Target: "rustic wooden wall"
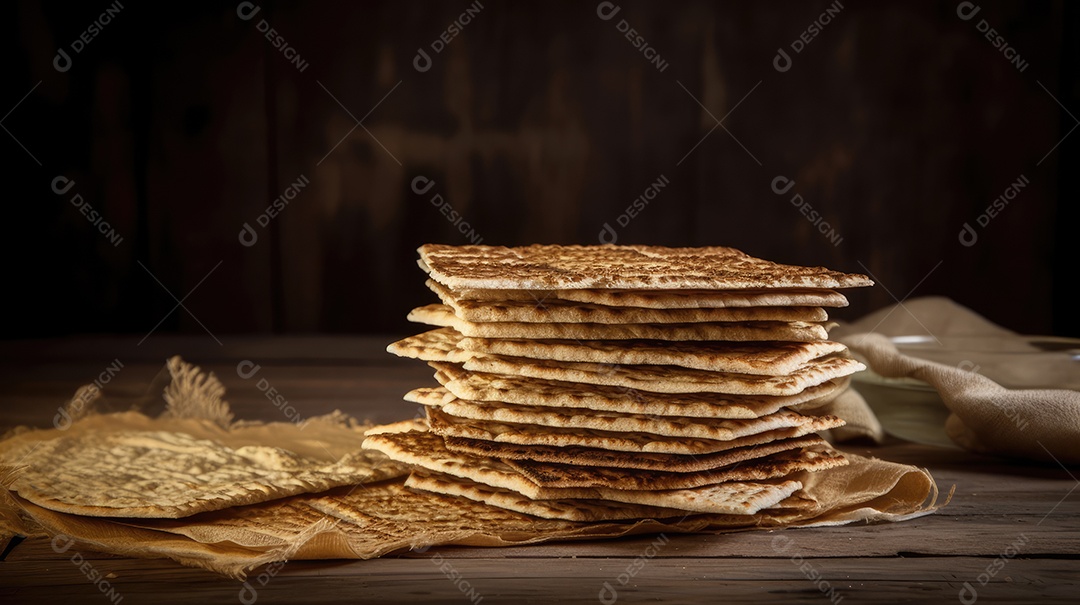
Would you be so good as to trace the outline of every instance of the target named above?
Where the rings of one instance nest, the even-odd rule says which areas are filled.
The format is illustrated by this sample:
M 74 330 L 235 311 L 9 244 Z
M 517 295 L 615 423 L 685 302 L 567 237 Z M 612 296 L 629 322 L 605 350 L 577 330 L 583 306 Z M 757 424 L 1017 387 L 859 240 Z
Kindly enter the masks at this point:
M 610 21 L 598 15 L 615 9 L 595 2 L 478 2 L 258 2 L 259 13 L 243 3 L 184 9 L 166 19 L 131 2 L 60 73 L 52 65 L 58 48 L 66 48 L 111 4 L 22 3 L 9 26 L 3 121 L 11 229 L 5 244 L 15 314 L 4 334 L 29 336 L 91 331 L 147 332 L 177 305 L 157 330 L 195 332 L 401 331 L 406 309 L 429 300 L 413 252 L 422 243 L 597 243 L 607 222 L 621 243 L 726 244 L 775 260 L 874 273 L 882 287 L 852 295 L 851 318 L 912 294 L 946 294 L 1021 332 L 1080 333 L 1065 291 L 1076 274 L 1075 187 L 1064 168 L 1078 157 L 1072 115 L 1079 113 L 1075 10 L 1061 3 L 984 2 L 969 22 L 958 17 L 958 2 L 621 2 Z M 1021 177 L 1029 182 L 968 248 L 957 234 Z M 71 204 L 76 192 L 103 214 L 123 240 L 115 247 Z M 298 181 L 305 186 L 265 228 L 255 221 L 272 200 Z M 668 184 L 624 227 L 617 219 L 635 199 L 660 178 Z M 1023 72 L 979 33 L 983 18 L 1021 56 Z M 790 46 L 827 8 L 843 7 L 798 54 Z M 483 7 L 438 54 L 430 46 L 465 10 Z M 624 18 L 659 55 L 659 69 L 618 30 Z M 833 232 L 822 234 L 791 202 L 796 193 L 827 220 Z M 264 19 L 300 57 L 293 62 L 259 31 Z M 462 234 L 433 202 L 447 201 L 470 226 Z M 778 48 L 786 48 L 792 65 L 782 72 L 773 67 Z M 76 182 L 65 196 L 52 192 L 57 175 Z M 258 235 L 252 247 L 238 241 L 245 221 Z M 426 72 L 413 67 L 419 47 L 432 58 Z M 777 176 L 795 181 L 783 195 L 773 192 Z M 435 183 L 421 195 L 411 185 L 418 176 Z

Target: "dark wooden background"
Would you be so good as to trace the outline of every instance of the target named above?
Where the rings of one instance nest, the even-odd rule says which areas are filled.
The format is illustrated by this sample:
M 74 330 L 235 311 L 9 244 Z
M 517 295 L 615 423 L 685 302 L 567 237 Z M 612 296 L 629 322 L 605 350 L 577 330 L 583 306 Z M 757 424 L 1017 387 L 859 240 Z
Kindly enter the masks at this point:
M 983 2 L 970 22 L 958 17 L 958 2 L 849 2 L 798 55 L 789 46 L 830 4 L 822 2 L 618 2 L 621 11 L 609 22 L 598 17 L 597 2 L 482 2 L 482 11 L 437 55 L 429 46 L 470 5 L 465 2 L 263 2 L 252 20 L 240 19 L 237 3 L 166 5 L 131 2 L 59 73 L 52 60 L 111 5 L 105 2 L 22 2 L 4 20 L 2 131 L 6 338 L 90 332 L 170 332 L 401 332 L 407 309 L 429 300 L 413 252 L 421 242 L 468 242 L 430 201 L 438 193 L 466 218 L 484 244 L 596 243 L 605 221 L 618 229 L 618 243 L 732 246 L 777 261 L 873 272 L 881 287 L 853 294 L 847 317 L 857 316 L 909 295 L 945 294 L 1018 331 L 1080 335 L 1071 286 L 1077 276 L 1077 165 L 1080 134 L 1071 133 L 1079 113 L 1077 7 L 1064 2 Z M 1022 174 L 1031 182 L 966 248 L 957 234 Z M 310 182 L 248 248 L 237 237 L 289 184 L 302 177 Z M 671 183 L 626 227 L 616 225 L 618 216 L 661 174 Z M 114 247 L 69 201 L 77 192 L 106 218 L 123 240 Z M 835 245 L 789 202 L 796 192 L 822 214 L 842 239 Z M 668 64 L 660 72 L 617 29 L 624 18 Z M 978 31 L 984 18 L 1028 64 L 1021 72 Z M 258 31 L 263 18 L 308 65 L 302 72 Z M 788 72 L 774 70 L 773 60 L 781 46 L 793 57 Z M 58 175 L 76 181 L 72 191 L 57 196 L 51 186 Z M 782 197 L 770 188 L 777 175 L 797 183 Z M 433 57 L 428 71 L 413 68 L 418 47 Z M 436 183 L 422 196 L 409 186 L 420 175 Z

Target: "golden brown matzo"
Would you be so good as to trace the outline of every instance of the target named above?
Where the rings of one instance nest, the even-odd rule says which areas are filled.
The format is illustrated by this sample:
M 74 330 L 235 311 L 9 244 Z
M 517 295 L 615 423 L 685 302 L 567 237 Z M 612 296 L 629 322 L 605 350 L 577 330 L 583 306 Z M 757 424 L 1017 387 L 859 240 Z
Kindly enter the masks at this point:
M 459 319 L 449 307 L 438 303 L 413 309 L 408 315 L 409 321 L 442 327 L 452 327 L 464 336 L 487 338 L 509 338 L 607 340 L 645 339 L 678 341 L 693 340 L 764 341 L 814 341 L 827 339 L 827 328 L 832 325 L 819 322 L 722 322 L 670 324 L 610 324 L 576 323 L 472 322 Z
M 216 441 L 176 432 L 134 430 L 103 434 L 83 433 L 74 438 L 64 436 L 27 445 L 27 451 L 9 451 L 12 458 L 25 466 L 12 482 L 11 489 L 27 500 L 48 509 L 78 515 L 98 517 L 175 518 L 293 495 L 400 476 L 403 468 L 375 452 L 355 451 L 334 462 L 313 459 L 271 446 L 228 447 Z
M 739 462 L 794 449 L 828 445 L 820 436 L 812 435 L 786 439 L 773 437 L 780 431 L 772 431 L 767 438 L 775 440 L 713 453 L 692 455 L 616 451 L 576 446 L 559 447 L 536 445 L 519 445 L 453 437 L 445 438 L 446 447 L 451 451 L 467 453 L 501 459 L 509 464 L 514 460 L 544 462 L 615 468 L 683 472 L 704 471 L 731 465 Z
M 803 486 L 797 481 L 753 482 L 730 482 L 684 489 L 662 490 L 630 490 L 601 487 L 591 488 L 551 488 L 539 486 L 513 468 L 501 462 L 481 457 L 451 452 L 446 449 L 442 439 L 432 433 L 415 432 L 374 435 L 365 439 L 363 447 L 378 450 L 393 460 L 443 474 L 467 479 L 494 487 L 515 491 L 536 500 L 568 500 L 573 499 L 610 501 L 716 514 L 751 514 L 778 503 Z
M 542 487 L 561 488 L 604 488 L 634 490 L 690 489 L 720 483 L 735 481 L 762 481 L 780 478 L 801 471 L 818 471 L 848 464 L 843 455 L 827 447 L 788 451 L 739 462 L 725 467 L 696 471 L 677 472 L 649 470 L 628 471 L 622 468 L 596 467 L 579 465 L 516 460 L 504 461 L 511 467 Z
M 596 500 L 576 499 L 572 500 L 534 499 L 515 491 L 495 487 L 451 475 L 415 470 L 405 481 L 406 487 L 440 494 L 466 498 L 493 506 L 546 519 L 556 519 L 581 522 L 595 522 L 650 518 L 660 519 L 686 516 L 688 512 L 680 510 Z
M 470 352 L 462 349 L 458 346 L 463 337 L 454 328 L 438 328 L 394 342 L 387 347 L 387 351 L 401 357 L 414 358 L 429 361 L 463 362 L 473 356 Z
M 645 289 L 690 289 L 837 288 L 867 286 L 874 284 L 867 276 L 839 272 L 820 267 L 806 267 L 780 264 L 753 257 L 733 248 L 721 247 L 671 248 L 656 246 L 579 246 L 537 245 L 513 248 L 498 246 L 455 246 L 427 244 L 419 248 L 420 258 L 433 280 L 453 288 L 535 289 L 540 290 L 594 288 Z
M 661 309 L 694 309 L 787 306 L 832 307 L 846 307 L 849 303 L 844 295 L 833 290 L 812 288 L 740 290 L 637 290 L 603 289 L 530 290 L 510 289 L 450 289 L 428 278 L 426 285 L 437 294 L 444 292 L 451 293 L 458 300 L 474 303 L 483 303 L 507 301 L 541 303 L 551 300 L 557 300 L 601 305 L 609 307 L 627 307 Z
M 580 323 L 620 324 L 767 321 L 790 321 L 819 322 L 828 320 L 828 315 L 822 307 L 794 306 L 690 308 L 661 309 L 642 307 L 606 306 L 554 298 L 498 301 L 475 301 L 457 298 L 449 288 L 428 279 L 429 286 L 436 292 L 443 304 L 451 308 L 455 316 L 470 322 Z
M 713 372 L 669 366 L 645 365 L 618 365 L 552 361 L 487 355 L 471 358 L 464 363 L 463 368 L 470 371 L 609 386 L 663 393 L 698 393 L 703 392 L 745 395 L 771 395 L 776 396 L 795 395 L 810 387 L 866 369 L 864 365 L 852 358 L 835 356 L 812 360 L 796 371 L 783 376 L 770 376 Z M 447 365 L 439 362 L 428 362 L 438 370 Z
M 599 304 L 607 306 L 628 306 L 640 308 L 674 309 L 681 308 L 721 308 L 789 306 L 846 307 L 849 303 L 844 295 L 836 291 L 825 289 L 724 290 L 629 290 L 607 289 L 576 289 L 548 291 L 561 300 Z
M 840 343 L 829 341 L 799 342 L 714 342 L 600 341 L 462 338 L 453 345 L 466 352 L 558 361 L 629 365 L 669 365 L 715 372 L 768 375 L 778 376 L 793 373 L 812 360 L 832 354 L 846 352 L 848 347 Z
M 516 404 L 590 409 L 594 410 L 660 416 L 714 417 L 721 418 L 756 418 L 790 406 L 811 402 L 816 407 L 833 399 L 848 386 L 849 378 L 834 379 L 812 387 L 792 396 L 746 395 L 730 395 L 715 393 L 660 393 L 610 386 L 603 386 L 476 372 L 467 372 L 454 364 L 443 364 L 434 377 L 458 398 L 475 401 L 497 401 Z
M 769 418 L 766 423 L 755 426 L 761 432 L 749 432 L 725 441 L 721 440 L 662 436 L 648 433 L 621 433 L 608 431 L 536 426 L 532 425 L 457 418 L 430 406 L 426 412 L 431 432 L 446 437 L 459 437 L 517 445 L 578 446 L 619 451 L 698 455 L 728 450 L 785 438 L 797 437 L 843 425 L 844 421 L 832 415 L 815 416 L 785 415 L 779 418 Z M 781 424 L 777 429 L 765 429 L 766 424 Z
M 731 419 L 633 415 L 572 408 L 556 408 L 533 406 L 522 406 L 497 402 L 474 402 L 457 399 L 443 389 L 417 389 L 405 396 L 407 400 L 438 408 L 446 414 L 458 418 L 500 423 L 523 424 L 539 427 L 556 427 L 622 433 L 647 433 L 660 436 L 720 440 L 725 441 L 769 430 L 797 426 L 805 422 L 803 415 L 790 411 L 780 411 L 759 418 L 743 419 Z

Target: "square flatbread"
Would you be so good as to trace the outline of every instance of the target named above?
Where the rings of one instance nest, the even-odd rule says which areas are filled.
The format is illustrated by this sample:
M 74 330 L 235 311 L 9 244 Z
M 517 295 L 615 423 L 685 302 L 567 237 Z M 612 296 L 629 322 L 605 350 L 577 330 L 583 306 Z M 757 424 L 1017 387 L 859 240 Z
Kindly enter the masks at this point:
M 703 514 L 666 508 L 650 507 L 595 500 L 533 500 L 513 491 L 493 487 L 466 479 L 437 473 L 413 472 L 406 481 L 407 486 L 414 489 L 435 494 L 463 498 L 509 511 L 540 517 L 550 524 L 553 520 L 568 521 L 589 521 L 595 524 L 609 518 L 603 515 L 623 515 L 647 509 L 657 511 L 648 516 L 652 519 L 667 519 L 673 523 L 702 522 L 708 519 L 708 524 L 726 528 L 769 526 L 780 526 L 784 520 L 802 518 L 817 503 L 801 496 L 802 490 L 797 490 L 790 496 L 771 506 L 752 514 Z
M 658 309 L 695 309 L 790 306 L 829 307 L 846 307 L 849 303 L 844 295 L 833 290 L 812 288 L 740 290 L 646 290 L 600 289 L 533 290 L 505 289 L 450 289 L 428 278 L 426 285 L 438 294 L 440 289 L 452 293 L 456 300 L 478 303 L 511 301 L 541 303 L 552 300 L 593 304 L 609 307 L 628 307 Z
M 431 432 L 447 437 L 461 437 L 470 439 L 520 445 L 576 446 L 627 452 L 643 452 L 697 455 L 724 451 L 785 438 L 797 437 L 845 425 L 843 419 L 830 415 L 816 416 L 786 415 L 731 433 L 730 439 L 724 440 L 663 436 L 649 433 L 635 433 L 538 426 L 526 424 L 475 420 L 453 417 L 437 408 L 427 407 L 427 419 Z
M 826 446 L 788 451 L 738 462 L 727 466 L 699 471 L 680 472 L 647 470 L 639 470 L 517 460 L 505 461 L 508 465 L 542 487 L 561 488 L 606 488 L 632 490 L 687 489 L 734 481 L 760 481 L 781 478 L 800 471 L 818 471 L 848 464 L 843 455 Z
M 663 342 L 643 340 L 617 341 L 589 341 L 463 338 L 456 343 L 456 348 L 467 352 L 556 361 L 627 365 L 667 365 L 716 372 L 780 376 L 793 373 L 814 359 L 847 351 L 847 347 L 840 343 L 829 341 L 799 342 Z
M 334 487 L 372 482 L 402 475 L 402 466 L 373 451 L 355 451 L 336 461 L 317 460 L 269 445 L 227 446 L 217 440 L 197 438 L 189 434 L 159 430 L 132 430 L 113 432 L 86 432 L 26 444 L 23 448 L 10 450 L 3 461 L 24 465 L 9 488 L 31 502 L 50 510 L 84 516 L 175 519 L 198 513 L 271 500 L 296 494 L 324 491 Z
M 444 413 L 459 418 L 501 423 L 524 424 L 542 427 L 571 428 L 622 433 L 647 433 L 669 437 L 683 437 L 693 439 L 711 439 L 725 441 L 764 431 L 802 425 L 806 417 L 796 412 L 784 410 L 758 418 L 746 419 L 695 418 L 687 417 L 662 417 L 601 412 L 576 408 L 556 408 L 507 404 L 499 402 L 474 402 L 457 399 L 443 389 L 417 389 L 406 395 L 406 400 L 438 408 Z
M 475 356 L 496 355 L 556 361 L 627 365 L 667 365 L 716 372 L 780 376 L 793 373 L 818 358 L 848 352 L 845 345 L 831 341 L 797 342 L 682 342 L 638 340 L 618 341 L 590 341 L 466 338 L 452 328 L 444 327 L 414 335 L 391 344 L 386 349 L 395 355 L 429 361 L 445 361 L 461 363 Z
M 769 395 L 776 396 L 795 395 L 810 387 L 853 374 L 866 368 L 863 364 L 849 357 L 831 356 L 811 361 L 795 372 L 782 376 L 725 373 L 658 365 L 621 365 L 563 362 L 486 355 L 467 359 L 462 367 L 467 371 L 478 372 L 619 387 L 661 393 L 699 393 L 703 392 L 748 395 Z M 441 362 L 428 362 L 438 371 L 449 365 Z
M 815 434 L 800 437 L 775 440 L 708 454 L 686 455 L 637 452 L 625 452 L 575 446 L 563 447 L 532 445 L 519 445 L 452 437 L 445 438 L 446 446 L 450 451 L 467 453 L 500 459 L 512 465 L 514 461 L 531 461 L 613 468 L 687 472 L 709 470 L 756 458 L 794 449 L 826 446 L 827 442 Z
M 536 500 L 515 491 L 492 486 L 447 474 L 415 469 L 406 480 L 405 487 L 446 495 L 465 498 L 493 506 L 546 519 L 556 519 L 580 522 L 598 522 L 649 518 L 660 519 L 685 517 L 688 512 L 674 509 L 587 499 L 563 500 L 548 499 Z
M 456 297 L 452 290 L 431 280 L 427 280 L 429 287 L 439 296 L 442 303 L 450 308 L 457 317 L 472 322 L 576 323 L 625 324 L 652 323 L 740 322 L 745 321 L 792 321 L 819 322 L 828 320 L 828 315 L 823 308 L 810 306 L 788 306 L 655 309 L 643 307 L 607 306 L 575 301 L 564 301 L 556 298 L 496 301 L 473 301 Z
M 414 309 L 408 315 L 409 321 L 442 327 L 451 327 L 465 336 L 487 338 L 572 339 L 579 340 L 613 340 L 644 339 L 678 341 L 696 340 L 761 341 L 805 341 L 826 340 L 828 336 L 827 328 L 833 325 L 820 322 L 776 322 L 768 321 L 746 322 L 720 322 L 653 324 L 542 323 L 506 322 L 470 322 L 457 317 L 451 308 L 439 303 Z
M 457 331 L 452 328 L 444 327 L 411 336 L 388 345 L 387 351 L 400 357 L 412 358 L 427 361 L 443 361 L 461 363 L 472 357 L 473 353 L 461 349 L 459 345 L 463 338 Z
M 565 290 L 543 291 L 561 300 L 599 304 L 607 306 L 627 306 L 641 308 L 674 309 L 683 308 L 723 308 L 789 306 L 846 307 L 850 303 L 842 293 L 826 289 L 721 290 L 629 290 L 607 289 L 575 289 Z M 467 294 L 474 291 L 462 291 L 462 297 Z M 504 290 L 492 292 L 512 292 Z
M 539 486 L 518 471 L 503 462 L 482 457 L 450 452 L 437 435 L 421 432 L 372 435 L 364 440 L 363 447 L 381 452 L 393 460 L 438 473 L 467 479 L 495 487 L 517 492 L 535 500 L 602 500 L 690 511 L 723 514 L 752 514 L 763 508 L 773 506 L 802 487 L 799 481 L 750 482 L 732 482 L 712 484 L 685 489 L 649 490 L 630 490 L 601 487 L 591 488 L 551 488 Z
M 731 395 L 716 393 L 659 393 L 613 386 L 604 386 L 477 372 L 467 372 L 453 364 L 443 364 L 434 377 L 458 398 L 475 401 L 495 401 L 515 404 L 584 409 L 656 416 L 671 416 L 733 418 L 756 418 L 790 406 L 812 402 L 814 407 L 829 402 L 848 387 L 849 378 L 833 379 L 790 396 L 752 395 Z
M 785 265 L 753 257 L 733 248 L 723 247 L 674 248 L 656 246 L 580 246 L 536 245 L 513 248 L 498 246 L 456 246 L 427 244 L 419 248 L 420 261 L 434 280 L 452 288 L 534 289 L 539 290 L 597 288 L 640 289 L 710 289 L 717 290 L 779 288 L 840 288 L 870 286 L 874 283 L 864 275 L 847 274 L 822 268 Z

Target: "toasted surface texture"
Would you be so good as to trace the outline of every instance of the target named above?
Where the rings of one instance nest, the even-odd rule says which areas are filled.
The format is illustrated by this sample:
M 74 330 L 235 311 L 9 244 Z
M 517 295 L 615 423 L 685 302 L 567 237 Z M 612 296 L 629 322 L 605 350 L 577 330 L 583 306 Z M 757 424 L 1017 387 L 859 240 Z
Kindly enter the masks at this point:
M 461 363 L 473 356 L 471 352 L 461 349 L 459 345 L 463 337 L 453 328 L 445 327 L 421 333 L 395 342 L 387 346 L 387 351 L 401 357 L 420 359 L 426 361 L 443 361 Z
M 771 507 L 789 496 L 802 486 L 800 482 L 793 480 L 769 483 L 745 482 L 730 482 L 683 489 L 664 490 L 614 489 L 605 487 L 587 488 L 553 488 L 540 486 L 515 469 L 501 462 L 478 456 L 448 451 L 439 436 L 426 432 L 412 432 L 373 435 L 365 439 L 363 447 L 378 450 L 394 460 L 439 473 L 466 479 L 494 487 L 517 492 L 536 500 L 601 500 L 690 511 L 723 514 L 752 514 L 763 508 Z
M 650 518 L 660 519 L 686 516 L 687 512 L 674 509 L 587 499 L 534 499 L 515 491 L 491 486 L 464 478 L 446 474 L 421 471 L 414 471 L 405 482 L 406 487 L 447 495 L 461 497 L 501 508 L 542 518 L 584 522 L 592 522 Z
M 577 408 L 658 416 L 676 416 L 734 418 L 754 418 L 777 411 L 785 407 L 808 402 L 828 402 L 847 387 L 850 378 L 834 379 L 806 389 L 793 396 L 751 395 L 732 395 L 716 393 L 658 393 L 622 387 L 597 385 L 477 372 L 467 372 L 454 364 L 442 364 L 435 378 L 458 398 L 475 401 L 496 401 L 525 405 Z
M 703 471 L 719 468 L 747 460 L 794 449 L 828 445 L 825 440 L 815 435 L 807 435 L 802 437 L 783 439 L 708 454 L 686 455 L 637 452 L 625 452 L 574 446 L 564 447 L 519 445 L 452 437 L 446 437 L 446 445 L 449 450 L 502 459 L 510 465 L 514 461 L 529 461 L 629 469 L 638 469 L 677 472 Z
M 463 364 L 464 370 L 488 373 L 620 387 L 644 390 L 659 393 L 696 393 L 705 392 L 748 395 L 795 395 L 809 387 L 852 374 L 866 367 L 859 362 L 848 357 L 828 357 L 812 360 L 794 372 L 783 376 L 725 373 L 658 365 L 620 365 L 550 361 L 488 355 L 469 359 Z M 440 369 L 445 365 L 438 362 L 430 362 Z
M 464 336 L 488 338 L 571 339 L 580 340 L 612 340 L 643 339 L 677 341 L 725 340 L 732 341 L 809 341 L 824 340 L 828 337 L 827 324 L 816 322 L 780 322 L 768 321 L 746 322 L 714 322 L 658 324 L 542 323 L 508 322 L 470 322 L 457 317 L 450 307 L 438 303 L 414 309 L 408 315 L 409 321 L 442 327 L 452 327 Z
M 427 413 L 430 430 L 445 437 L 462 437 L 471 439 L 520 445 L 577 446 L 628 452 L 644 452 L 698 455 L 728 450 L 786 438 L 797 437 L 843 425 L 844 421 L 834 416 L 815 416 L 787 415 L 780 418 L 770 418 L 767 423 L 787 425 L 768 430 L 763 423 L 753 427 L 757 432 L 748 429 L 743 436 L 733 436 L 728 440 L 722 440 L 665 436 L 648 433 L 619 432 L 559 427 L 549 427 L 507 422 L 484 421 L 454 417 L 436 408 L 428 407 Z
M 463 338 L 455 346 L 468 352 L 557 361 L 636 365 L 668 365 L 717 372 L 771 375 L 778 376 L 792 373 L 812 360 L 826 355 L 845 352 L 846 345 L 830 341 L 800 342 L 675 342 L 639 341 L 588 341 Z
M 551 291 L 561 300 L 616 306 L 628 306 L 642 308 L 675 309 L 680 308 L 725 308 L 748 307 L 790 306 L 848 307 L 848 299 L 841 293 L 826 289 L 723 290 L 629 290 L 607 289 L 574 289 Z
M 393 477 L 401 474 L 401 468 L 376 452 L 356 451 L 334 462 L 316 460 L 269 445 L 230 447 L 213 440 L 196 438 L 188 434 L 158 430 L 79 434 L 76 438 L 63 437 L 34 443 L 24 451 L 11 452 L 12 460 L 24 466 L 10 487 L 25 499 L 55 511 L 94 517 L 175 518 L 298 494 Z
M 795 412 L 783 410 L 760 418 L 740 419 L 729 419 L 634 415 L 570 408 L 555 408 L 535 406 L 522 406 L 497 402 L 473 402 L 445 396 L 450 392 L 439 389 L 422 390 L 418 388 L 406 396 L 407 400 L 438 408 L 451 416 L 486 421 L 533 425 L 539 427 L 554 427 L 629 433 L 646 433 L 663 436 L 723 440 L 728 440 L 764 431 L 801 425 L 806 417 Z
M 508 465 L 520 472 L 533 482 L 544 487 L 587 488 L 601 487 L 615 489 L 644 490 L 688 489 L 732 481 L 757 481 L 775 479 L 800 471 L 817 471 L 847 464 L 843 456 L 827 447 L 788 451 L 738 462 L 728 466 L 698 471 L 676 472 L 649 470 L 629 471 L 625 469 L 517 460 L 506 461 Z
M 550 296 L 528 300 L 478 301 L 458 298 L 449 288 L 428 280 L 444 305 L 450 307 L 458 318 L 474 322 L 585 323 L 617 324 L 626 323 L 682 323 L 748 321 L 797 321 L 816 322 L 828 320 L 828 315 L 823 308 L 810 306 L 780 306 L 713 308 L 685 308 L 663 309 L 642 307 L 610 306 L 574 301 L 566 301 Z
M 671 248 L 656 246 L 577 246 L 537 245 L 513 248 L 498 246 L 455 246 L 427 244 L 419 248 L 420 258 L 434 280 L 452 288 L 536 289 L 543 290 L 577 288 L 679 289 L 832 288 L 868 286 L 874 283 L 866 276 L 838 272 L 819 267 L 804 267 L 780 264 L 752 257 L 736 249 L 727 247 Z
M 542 290 L 449 288 L 429 278 L 426 283 L 435 294 L 448 293 L 457 300 L 475 303 L 502 302 L 507 301 L 541 303 L 550 300 L 556 300 L 595 304 L 611 307 L 627 307 L 661 309 L 704 309 L 717 308 L 807 306 L 814 307 L 844 307 L 849 305 L 845 295 L 833 290 L 813 288 L 738 290 L 636 290 L 614 289 L 576 289 Z

